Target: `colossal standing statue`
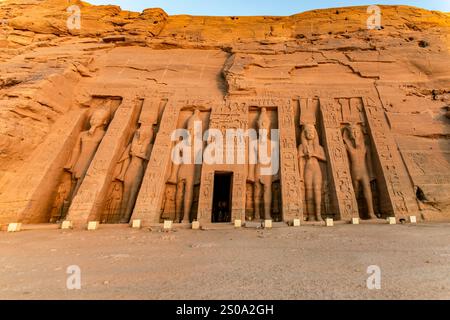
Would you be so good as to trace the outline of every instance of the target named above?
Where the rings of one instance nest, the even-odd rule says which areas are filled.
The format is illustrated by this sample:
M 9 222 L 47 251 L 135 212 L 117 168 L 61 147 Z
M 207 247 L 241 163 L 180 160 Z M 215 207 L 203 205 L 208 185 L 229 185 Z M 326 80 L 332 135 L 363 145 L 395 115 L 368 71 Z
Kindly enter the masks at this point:
M 361 188 L 367 205 L 368 215 L 370 219 L 377 219 L 377 218 L 374 212 L 370 183 L 369 172 L 367 165 L 367 151 L 362 131 L 360 125 L 349 124 L 344 130 L 343 135 L 343 139 L 350 159 L 351 173 L 354 190 L 357 197 Z
M 274 177 L 271 175 L 262 175 L 261 173 L 262 161 L 265 160 L 259 157 L 261 153 L 260 151 L 256 159 L 258 159 L 254 175 L 255 179 L 254 198 L 256 218 L 260 218 L 260 212 L 264 213 L 262 219 L 271 219 L 272 195 L 272 184 Z M 270 130 L 271 121 L 267 113 L 266 108 L 262 108 L 260 116 L 258 119 L 257 124 L 259 135 L 259 139 L 258 150 L 267 150 L 266 154 L 270 157 L 271 155 Z
M 105 134 L 105 127 L 107 126 L 110 115 L 110 112 L 104 109 L 97 109 L 92 114 L 89 121 L 90 129 L 81 133 L 78 138 L 74 149 L 72 152 L 70 160 L 64 169 L 71 173 L 72 180 L 71 189 L 64 209 L 63 218 L 64 218 L 73 199 L 82 183 L 90 164 L 97 150 L 97 149 Z
M 318 135 L 314 125 L 309 124 L 305 124 L 301 136 L 301 143 L 298 147 L 298 155 L 301 180 L 304 181 L 306 197 L 308 220 L 310 219 L 313 211 L 317 221 L 323 221 L 321 214 L 322 192 L 322 174 L 319 161 L 326 161 L 325 151 L 321 145 L 320 146 Z
M 180 165 L 172 164 L 172 172 L 168 182 L 176 183 L 176 196 L 175 207 L 176 215 L 175 222 L 190 223 L 190 214 L 193 202 L 194 190 L 195 185 L 199 183 L 199 175 L 197 171 L 198 167 L 195 163 L 194 144 L 194 129 L 196 121 L 201 123 L 200 113 L 199 109 L 195 109 L 193 115 L 188 119 L 186 128 L 189 133 L 188 141 L 191 151 L 190 159 L 189 163 L 181 163 Z M 180 150 L 180 158 L 183 158 L 182 150 Z
M 151 125 L 145 125 L 137 129 L 135 133 L 132 141 L 127 147 L 118 163 L 122 162 L 121 171 L 117 179 L 118 180 L 123 181 L 123 194 L 120 223 L 128 223 L 130 219 L 137 196 L 144 174 L 145 164 L 149 160 L 152 148 L 152 141 L 154 133 L 153 126 Z

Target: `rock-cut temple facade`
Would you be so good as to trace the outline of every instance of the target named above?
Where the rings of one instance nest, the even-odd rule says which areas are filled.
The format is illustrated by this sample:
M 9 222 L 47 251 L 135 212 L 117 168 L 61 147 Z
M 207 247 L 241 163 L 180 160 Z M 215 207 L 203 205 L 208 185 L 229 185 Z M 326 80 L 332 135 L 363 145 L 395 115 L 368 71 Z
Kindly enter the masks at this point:
M 197 221 L 203 225 L 269 219 L 276 221 L 321 221 L 327 218 L 349 222 L 354 218 L 365 220 L 395 217 L 399 221 L 414 216 L 421 220 L 450 220 L 450 14 L 403 6 L 381 6 L 381 28 L 367 29 L 368 7 L 317 10 L 287 17 L 223 17 L 169 16 L 161 9 L 148 9 L 141 13 L 123 11 L 117 6 L 93 6 L 76 0 L 70 3 L 80 8 L 80 28 L 69 29 L 67 1 L 0 1 L 0 225 L 16 222 L 26 224 L 72 222 L 75 227 L 84 227 L 91 221 L 109 224 L 141 220 L 144 225 L 158 224 L 166 220 L 182 223 Z M 251 145 L 250 134 L 230 139 L 236 148 L 213 149 L 215 159 L 241 154 L 241 161 L 206 161 L 206 153 L 230 132 L 254 132 L 254 141 L 267 145 L 271 159 L 277 166 L 272 174 L 261 174 L 265 164 L 250 161 Z M 177 129 L 187 133 L 200 132 L 198 143 L 205 159 L 201 161 L 174 161 L 179 141 L 172 136 Z M 187 145 L 194 145 L 194 135 L 187 135 Z M 194 155 L 180 154 L 192 160 Z

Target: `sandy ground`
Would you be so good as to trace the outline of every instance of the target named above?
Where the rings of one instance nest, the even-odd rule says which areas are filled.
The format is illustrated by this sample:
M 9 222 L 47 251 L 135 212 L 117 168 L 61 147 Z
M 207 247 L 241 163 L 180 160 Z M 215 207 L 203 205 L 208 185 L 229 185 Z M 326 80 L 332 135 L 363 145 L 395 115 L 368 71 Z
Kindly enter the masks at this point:
M 0 299 L 401 299 L 450 299 L 450 224 L 386 225 L 366 225 L 338 225 L 332 228 L 308 226 L 275 228 L 271 230 L 221 228 L 207 231 L 181 229 L 168 233 L 148 229 L 136 230 L 122 226 L 108 227 L 95 231 L 32 230 L 13 234 L 0 232 Z M 82 288 L 78 290 L 66 289 L 67 269 L 69 265 L 78 265 L 81 269 Z M 369 290 L 366 285 L 367 269 L 371 264 L 381 267 L 381 290 Z

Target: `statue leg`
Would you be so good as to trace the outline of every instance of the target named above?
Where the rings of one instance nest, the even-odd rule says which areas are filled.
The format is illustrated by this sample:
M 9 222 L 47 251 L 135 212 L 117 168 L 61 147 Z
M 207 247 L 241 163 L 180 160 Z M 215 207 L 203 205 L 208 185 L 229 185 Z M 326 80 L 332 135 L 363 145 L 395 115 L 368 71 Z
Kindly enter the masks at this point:
M 272 219 L 271 215 L 272 195 L 272 191 L 271 184 L 267 182 L 263 185 L 264 193 L 264 219 Z
M 353 184 L 354 190 L 355 198 L 358 200 L 360 192 L 360 181 L 358 180 L 353 180 Z
M 307 220 L 312 220 L 311 218 L 314 211 L 314 190 L 312 180 L 312 174 L 311 170 L 305 170 L 304 178 L 305 182 L 305 190 L 306 206 Z
M 374 212 L 373 201 L 369 179 L 366 175 L 361 181 L 364 197 L 365 198 L 368 212 L 368 215 L 370 219 L 377 219 L 377 218 Z
M 257 181 L 255 181 L 254 186 L 254 205 L 255 211 L 254 218 L 255 220 L 259 220 L 261 217 L 261 184 Z
M 314 190 L 314 203 L 316 220 L 319 221 L 323 221 L 323 219 L 321 215 L 321 206 L 322 200 L 321 202 L 322 196 L 322 177 L 321 172 L 319 167 L 318 170 L 315 174 L 314 178 L 314 182 L 313 186 Z
M 66 217 L 73 199 L 81 185 L 81 180 L 83 179 L 77 179 L 72 176 L 71 185 L 69 193 L 67 197 L 63 202 L 63 206 L 61 214 L 61 220 L 65 220 Z
M 75 180 L 75 183 L 72 184 L 73 188 L 70 197 L 70 201 L 71 203 L 73 199 L 76 195 L 81 186 L 83 179 L 81 178 Z
M 175 218 L 175 222 L 180 222 L 181 218 L 182 211 L 181 211 L 183 203 L 184 194 L 185 188 L 185 180 L 180 180 L 177 185 L 176 192 L 175 211 L 176 211 Z
M 193 201 L 194 181 L 192 176 L 191 178 L 186 181 L 185 187 L 184 200 L 184 204 L 183 223 L 190 223 L 190 213 Z
M 142 160 L 133 157 L 133 159 L 127 171 L 125 178 L 124 186 L 124 190 L 122 202 L 125 206 L 122 217 L 121 222 L 128 223 L 131 217 L 137 196 L 138 191 L 142 180 L 143 174 L 144 173 Z
M 249 164 L 248 167 L 248 169 L 247 180 L 253 182 L 255 181 L 255 167 L 257 167 L 253 164 Z

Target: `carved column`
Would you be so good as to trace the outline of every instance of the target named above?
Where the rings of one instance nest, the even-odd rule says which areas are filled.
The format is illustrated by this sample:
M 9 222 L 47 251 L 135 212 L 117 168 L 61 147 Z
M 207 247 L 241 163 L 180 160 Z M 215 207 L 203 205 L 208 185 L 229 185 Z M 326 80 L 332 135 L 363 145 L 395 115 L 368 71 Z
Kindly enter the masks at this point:
M 64 166 L 70 156 L 70 152 L 73 147 L 85 121 L 85 110 L 75 110 L 69 112 L 61 119 L 54 124 L 51 132 L 42 144 L 38 147 L 19 172 L 9 181 L 5 184 L 4 191 L 0 196 L 0 223 L 18 222 L 27 223 L 42 223 L 49 222 L 49 214 L 53 192 L 57 186 Z
M 237 220 L 245 221 L 245 216 L 246 194 L 246 172 L 243 168 L 234 170 L 233 180 L 232 199 L 232 221 Z M 243 167 L 244 165 L 240 165 Z
M 278 107 L 278 118 L 280 134 L 280 173 L 283 221 L 291 221 L 294 219 L 299 219 L 303 220 L 303 209 L 301 193 L 301 184 L 298 165 L 298 161 L 295 129 L 294 110 L 291 101 L 283 101 Z
M 399 218 L 404 218 L 408 215 L 416 214 L 418 210 L 418 206 L 415 200 L 414 191 L 409 179 L 408 174 L 403 164 L 395 140 L 391 135 L 382 110 L 370 97 L 364 101 L 364 108 L 368 124 L 369 130 L 382 173 L 383 184 L 388 194 L 388 200 L 383 202 L 382 209 L 386 214 L 394 215 Z
M 214 177 L 214 171 L 212 167 L 208 165 L 204 164 L 202 169 L 198 208 L 197 219 L 201 224 L 211 223 L 212 208 L 213 202 Z
M 169 101 L 164 110 L 158 133 L 156 137 L 152 152 L 143 180 L 132 216 L 132 219 L 141 219 L 143 224 L 152 224 L 160 222 L 160 209 L 163 199 L 166 181 L 166 174 L 170 167 L 172 144 L 170 137 L 173 131 L 177 129 L 177 122 L 179 117 L 180 109 L 177 105 Z
M 139 110 L 137 101 L 129 98 L 124 98 L 118 109 L 117 109 L 105 135 L 100 144 L 87 172 L 86 176 L 73 200 L 66 219 L 77 225 L 85 224 L 89 221 L 94 221 L 100 218 L 100 210 L 103 204 L 104 198 L 108 190 L 117 161 L 121 154 L 130 136 L 130 128 L 134 127 L 137 119 Z
M 333 99 L 320 99 L 320 109 L 323 122 L 325 137 L 325 147 L 327 152 L 328 164 L 331 173 L 332 183 L 333 188 L 331 188 L 334 207 L 335 212 L 339 214 L 341 220 L 350 220 L 354 217 L 359 217 L 358 206 L 353 187 L 347 153 L 342 136 L 338 114 L 339 110 Z

